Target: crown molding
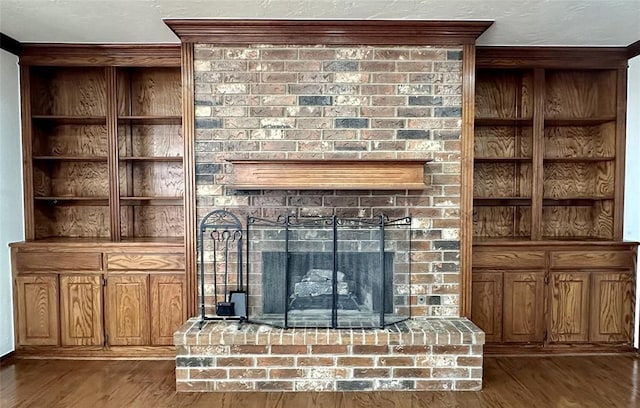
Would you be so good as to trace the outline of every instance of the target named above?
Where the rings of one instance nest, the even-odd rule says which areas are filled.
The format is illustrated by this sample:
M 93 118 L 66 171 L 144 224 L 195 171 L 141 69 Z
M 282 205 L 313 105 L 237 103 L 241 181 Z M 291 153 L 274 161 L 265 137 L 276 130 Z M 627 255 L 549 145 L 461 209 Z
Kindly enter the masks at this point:
M 182 42 L 233 45 L 262 43 L 267 44 L 297 44 L 301 45 L 312 44 L 335 45 L 460 45 L 473 43 L 494 21 L 397 20 L 262 20 L 228 19 L 164 19 L 165 24 L 178 35 Z

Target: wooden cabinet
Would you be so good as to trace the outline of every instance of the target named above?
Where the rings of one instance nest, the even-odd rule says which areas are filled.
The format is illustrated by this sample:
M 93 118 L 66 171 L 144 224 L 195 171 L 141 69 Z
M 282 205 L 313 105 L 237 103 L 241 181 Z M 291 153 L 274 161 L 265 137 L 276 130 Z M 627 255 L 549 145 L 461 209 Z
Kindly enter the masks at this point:
M 624 117 L 626 69 L 626 59 L 600 58 L 597 50 L 570 63 L 559 51 L 556 56 L 561 62 L 553 61 L 553 55 L 540 56 L 541 50 L 531 50 L 530 56 L 507 58 L 503 52 L 489 48 L 478 50 L 475 103 L 474 166 L 474 236 L 476 240 L 506 239 L 521 240 L 587 239 L 622 240 L 622 200 L 624 156 Z
M 16 296 L 17 349 L 54 354 L 93 356 L 130 355 L 125 346 L 131 346 L 131 353 L 167 353 L 175 329 L 187 319 L 187 279 L 185 270 L 184 163 L 185 142 L 182 133 L 182 84 L 180 47 L 172 45 L 108 46 L 27 45 L 20 51 L 25 202 L 25 229 L 27 242 L 14 244 L 12 250 Z
M 35 275 L 20 276 L 15 279 L 15 309 L 17 326 L 16 330 L 18 343 L 26 346 L 45 345 L 53 346 L 59 344 L 58 285 L 58 276 L 51 274 L 43 275 Z
M 551 300 L 549 328 L 549 340 L 552 342 L 585 342 L 589 340 L 589 272 L 553 272 L 551 275 Z
M 36 46 L 27 48 L 21 61 L 22 75 L 25 199 L 27 239 L 74 238 L 106 239 L 114 241 L 152 238 L 181 239 L 184 235 L 183 195 L 184 185 L 180 54 L 179 47 L 171 48 L 154 46 L 140 47 L 126 57 L 113 57 L 123 50 L 105 47 L 57 48 L 59 55 L 51 56 L 51 49 L 40 49 Z
M 108 345 L 148 345 L 150 336 L 149 329 L 150 318 L 149 305 L 148 275 L 110 275 L 106 283 L 106 316 L 108 339 Z
M 61 335 L 61 346 L 102 346 L 104 342 L 102 290 L 102 280 L 100 275 L 60 275 L 60 313 Z
M 526 244 L 512 243 L 486 243 L 474 245 L 472 281 L 472 320 L 485 331 L 487 343 L 493 345 L 524 344 L 538 346 L 544 349 L 557 347 L 565 350 L 570 345 L 574 351 L 580 344 L 593 350 L 593 346 L 631 347 L 633 332 L 635 274 L 634 270 L 636 243 L 579 243 L 539 242 L 533 252 Z
M 28 352 L 43 356 L 55 355 L 78 356 L 124 356 L 141 355 L 158 356 L 172 355 L 173 333 L 187 320 L 185 258 L 182 245 L 161 243 L 77 243 L 36 241 L 12 244 L 12 257 L 14 265 L 15 301 L 18 353 L 26 348 Z M 43 261 L 52 258 L 51 267 L 46 271 Z
M 504 273 L 504 282 L 503 341 L 508 343 L 513 342 L 541 342 L 544 338 L 544 271 L 523 271 L 515 272 Z

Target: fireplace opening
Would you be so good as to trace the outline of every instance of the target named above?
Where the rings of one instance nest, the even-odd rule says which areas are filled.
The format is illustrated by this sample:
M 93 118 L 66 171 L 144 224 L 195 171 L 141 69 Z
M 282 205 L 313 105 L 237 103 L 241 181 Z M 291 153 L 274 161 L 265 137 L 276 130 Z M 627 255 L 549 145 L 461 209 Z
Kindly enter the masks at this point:
M 249 217 L 247 230 L 250 321 L 288 328 L 298 327 L 363 328 L 381 327 L 409 318 L 410 314 L 409 290 L 411 217 L 391 221 L 383 215 L 374 219 L 326 217 L 303 219 L 280 217 L 275 221 Z

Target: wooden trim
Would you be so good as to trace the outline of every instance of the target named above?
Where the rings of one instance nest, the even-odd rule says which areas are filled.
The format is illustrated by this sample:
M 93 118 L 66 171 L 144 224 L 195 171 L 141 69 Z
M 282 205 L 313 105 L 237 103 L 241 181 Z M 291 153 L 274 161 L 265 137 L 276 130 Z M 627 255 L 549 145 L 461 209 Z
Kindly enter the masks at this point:
M 0 368 L 8 366 L 13 364 L 15 360 L 15 351 L 12 351 L 0 356 Z
M 89 45 L 79 44 L 58 44 L 34 43 L 21 45 L 20 60 L 22 64 L 35 65 L 44 65 L 67 66 L 71 65 L 92 66 L 118 65 L 135 66 L 180 66 L 180 47 L 176 44 L 93 44 Z
M 264 43 L 275 44 L 323 44 L 346 45 L 450 45 L 474 44 L 476 40 L 494 21 L 398 20 L 267 20 L 233 19 L 165 19 L 164 22 L 180 37 L 181 41 L 195 43 L 236 44 Z
M 475 100 L 475 45 L 466 43 L 463 47 L 463 56 L 462 111 L 461 140 L 461 193 L 460 214 L 461 218 L 460 243 L 460 262 L 461 284 L 460 315 L 471 318 L 472 296 L 472 254 L 473 232 L 473 208 L 474 134 Z
M 30 68 L 27 66 L 20 66 L 20 80 L 22 140 L 22 149 L 23 187 L 25 239 L 30 240 L 35 239 L 35 217 L 33 197 L 33 169 L 32 165 L 33 145 L 33 133 L 31 118 L 31 100 L 30 77 Z
M 626 67 L 627 61 L 627 48 L 622 47 L 510 47 L 477 47 L 477 57 L 476 66 L 480 68 L 486 67 L 493 68 L 613 68 Z
M 640 55 L 640 40 L 637 41 L 627 46 L 627 58 L 630 59 Z
M 121 238 L 121 230 L 120 225 L 121 219 L 119 198 L 120 194 L 119 159 L 118 131 L 117 114 L 117 87 L 116 68 L 107 66 L 106 70 L 107 120 L 107 140 L 108 138 L 107 158 L 110 177 L 109 178 L 109 196 L 110 218 L 110 236 L 113 241 L 119 241 Z
M 175 359 L 175 346 L 110 346 L 108 349 L 101 346 L 67 346 L 63 347 L 47 346 L 24 346 L 17 349 L 14 356 L 19 359 L 37 358 L 64 359 L 98 359 L 102 360 L 107 359 L 121 359 L 125 358 L 132 359 L 155 359 L 164 360 Z
M 618 69 L 617 76 L 617 101 L 616 124 L 616 144 L 615 148 L 616 156 L 614 190 L 614 212 L 613 235 L 613 240 L 623 240 L 624 211 L 625 165 L 626 143 L 626 118 L 627 96 L 627 68 L 626 67 Z
M 197 280 L 196 241 L 197 227 L 195 194 L 196 196 L 195 181 L 195 115 L 194 54 L 193 44 L 184 43 L 181 49 L 182 65 L 182 127 L 184 143 L 183 161 L 184 177 L 184 235 L 186 275 L 187 309 L 187 316 L 195 316 L 198 295 L 196 290 Z
M 285 189 L 308 190 L 323 189 L 376 190 L 425 189 L 424 178 L 425 164 L 432 160 L 370 160 L 360 159 L 356 160 L 324 159 L 322 160 L 227 160 L 234 164 L 234 183 L 228 187 L 236 189 Z
M 542 236 L 543 187 L 544 169 L 543 165 L 544 155 L 544 114 L 546 93 L 545 92 L 545 71 L 539 68 L 534 70 L 533 120 L 532 139 L 533 146 L 532 153 L 532 180 L 531 237 L 532 240 L 540 240 Z
M 9 36 L 1 32 L 0 33 L 0 48 L 19 57 L 21 51 L 22 45 L 20 42 Z

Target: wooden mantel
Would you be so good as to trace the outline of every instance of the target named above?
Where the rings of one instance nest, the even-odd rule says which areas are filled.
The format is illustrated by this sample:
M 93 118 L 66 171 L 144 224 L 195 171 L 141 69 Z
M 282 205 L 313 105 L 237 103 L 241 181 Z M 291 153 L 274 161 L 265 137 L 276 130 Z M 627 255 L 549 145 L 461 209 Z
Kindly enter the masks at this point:
M 310 160 L 238 160 L 228 159 L 233 164 L 235 180 L 229 187 L 235 189 L 288 189 L 303 190 L 326 189 L 373 190 L 425 189 L 424 166 L 431 159 L 409 160 L 370 160 L 362 159 L 352 160 L 332 159 Z

